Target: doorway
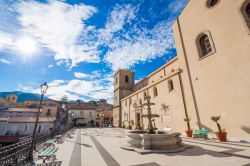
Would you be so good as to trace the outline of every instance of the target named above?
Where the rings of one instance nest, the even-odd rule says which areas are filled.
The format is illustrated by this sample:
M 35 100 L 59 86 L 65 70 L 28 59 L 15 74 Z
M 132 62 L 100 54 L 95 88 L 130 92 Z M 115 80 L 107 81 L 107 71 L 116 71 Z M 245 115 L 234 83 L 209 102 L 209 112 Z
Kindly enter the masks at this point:
M 138 129 L 141 125 L 141 124 L 140 121 L 141 123 L 141 118 L 140 113 L 137 113 L 136 116 L 137 127 Z

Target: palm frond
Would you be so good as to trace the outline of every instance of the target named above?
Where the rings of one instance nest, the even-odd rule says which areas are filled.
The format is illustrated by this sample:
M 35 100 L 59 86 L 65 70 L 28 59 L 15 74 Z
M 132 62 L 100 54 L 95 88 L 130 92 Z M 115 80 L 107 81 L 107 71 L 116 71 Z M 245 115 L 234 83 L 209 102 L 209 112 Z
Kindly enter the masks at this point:
M 218 116 L 213 116 L 212 115 L 211 120 L 217 123 L 220 119 L 220 115 Z

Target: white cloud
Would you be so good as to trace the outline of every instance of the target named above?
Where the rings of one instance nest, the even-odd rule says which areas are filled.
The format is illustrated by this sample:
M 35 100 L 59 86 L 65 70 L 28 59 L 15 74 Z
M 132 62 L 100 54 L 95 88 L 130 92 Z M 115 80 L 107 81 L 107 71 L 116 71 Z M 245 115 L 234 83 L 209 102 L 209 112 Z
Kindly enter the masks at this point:
M 0 31 L 0 50 L 5 49 L 12 49 L 15 44 L 14 45 L 14 40 L 12 35 L 8 33 Z
M 169 4 L 168 8 L 167 8 L 169 12 L 174 13 L 180 13 L 185 6 L 183 5 L 187 4 L 188 0 L 179 0 L 177 1 L 171 1 L 173 2 Z
M 47 68 L 51 68 L 55 65 L 53 65 L 52 64 L 47 67 Z
M 75 77 L 80 79 L 81 78 L 90 78 L 91 76 L 91 75 L 83 73 L 78 72 L 74 72 L 74 75 Z
M 99 29 L 100 36 L 102 41 L 108 42 L 111 40 L 115 32 L 116 32 L 123 29 L 123 28 L 126 23 L 130 23 L 135 17 L 135 8 L 131 6 L 133 5 L 127 4 L 129 5 L 116 5 L 110 14 L 110 15 L 107 19 L 107 21 L 104 29 Z
M 52 87 L 61 85 L 62 84 L 66 82 L 63 80 L 54 80 L 48 84 L 48 86 L 52 86 Z
M 106 75 L 104 78 L 98 79 L 89 80 L 81 80 L 77 79 L 69 80 L 54 80 L 48 83 L 49 88 L 48 89 L 46 95 L 47 96 L 53 99 L 59 100 L 65 95 L 71 100 L 81 99 L 85 101 L 90 100 L 106 99 L 111 103 L 113 103 L 113 78 L 111 82 L 110 76 L 112 78 L 114 77 L 111 75 Z M 34 88 L 34 86 L 29 86 L 21 85 L 20 83 L 19 88 L 21 90 L 36 93 L 40 93 L 40 89 L 38 88 Z
M 105 61 L 110 64 L 114 71 L 122 68 L 126 69 L 131 67 L 140 62 L 145 62 L 153 59 L 157 57 L 165 55 L 170 50 L 174 48 L 174 44 L 173 35 L 172 31 L 170 27 L 170 23 L 166 21 L 163 21 L 154 26 L 152 30 L 145 29 L 141 32 L 138 28 L 136 30 L 138 34 L 134 36 L 129 37 L 130 40 L 124 40 L 119 38 L 113 39 L 113 43 L 109 45 L 109 50 L 105 57 Z M 130 32 L 133 33 L 134 31 Z
M 0 58 L 0 63 L 9 64 L 10 64 L 12 63 L 8 60 L 3 58 Z
M 20 15 L 18 18 L 20 22 L 23 27 L 22 32 L 28 33 L 34 37 L 45 47 L 55 52 L 54 56 L 56 60 L 70 60 L 72 67 L 81 62 L 99 62 L 98 51 L 94 48 L 92 48 L 87 45 L 79 43 L 80 34 L 85 33 L 86 27 L 83 21 L 88 19 L 90 17 L 96 12 L 96 8 L 82 4 L 80 5 L 72 5 L 59 1 L 50 1 L 47 3 L 42 3 L 31 1 L 26 1 L 18 4 L 18 11 Z

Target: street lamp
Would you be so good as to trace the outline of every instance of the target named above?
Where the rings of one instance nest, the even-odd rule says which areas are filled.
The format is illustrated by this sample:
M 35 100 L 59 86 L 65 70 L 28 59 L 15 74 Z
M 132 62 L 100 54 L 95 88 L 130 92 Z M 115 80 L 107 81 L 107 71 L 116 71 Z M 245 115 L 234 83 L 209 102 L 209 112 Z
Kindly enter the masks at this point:
M 37 135 L 36 133 L 38 121 L 41 107 L 43 98 L 48 88 L 48 86 L 46 82 L 44 82 L 44 83 L 40 85 L 41 95 L 40 102 L 38 108 L 38 110 L 35 123 L 33 134 L 32 139 L 31 147 L 29 157 L 30 160 L 33 160 L 33 150 L 35 146 Z

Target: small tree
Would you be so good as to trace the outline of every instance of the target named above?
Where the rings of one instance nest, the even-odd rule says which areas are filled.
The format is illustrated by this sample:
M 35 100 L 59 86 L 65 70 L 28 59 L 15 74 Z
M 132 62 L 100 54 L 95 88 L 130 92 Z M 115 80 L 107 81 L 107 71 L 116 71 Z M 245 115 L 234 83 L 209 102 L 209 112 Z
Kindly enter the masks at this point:
M 219 133 L 223 133 L 223 132 L 219 123 L 217 122 L 220 120 L 220 116 L 212 116 L 211 119 L 213 121 L 217 124 L 218 129 Z
M 184 120 L 187 124 L 188 131 L 191 131 L 190 124 L 191 118 L 185 118 Z

